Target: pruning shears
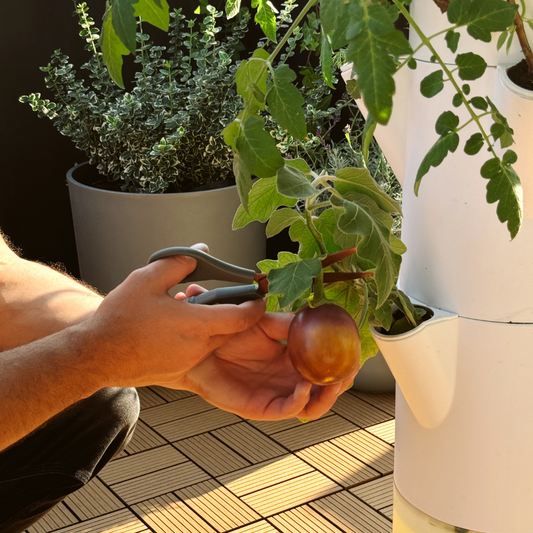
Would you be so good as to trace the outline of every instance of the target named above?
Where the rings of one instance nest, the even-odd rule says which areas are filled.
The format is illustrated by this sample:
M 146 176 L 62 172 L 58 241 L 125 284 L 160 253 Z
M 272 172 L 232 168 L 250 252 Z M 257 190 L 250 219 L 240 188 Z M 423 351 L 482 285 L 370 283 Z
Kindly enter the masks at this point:
M 182 283 L 198 282 L 212 280 L 234 282 L 242 284 L 236 286 L 215 288 L 198 295 L 187 298 L 185 302 L 199 304 L 239 304 L 246 301 L 264 298 L 268 292 L 268 285 L 267 274 L 261 273 L 226 262 L 212 256 L 207 253 L 197 249 L 188 247 L 170 247 L 158 251 L 151 255 L 148 261 L 149 264 L 157 260 L 174 256 L 187 256 L 195 258 L 197 262 L 197 268 L 183 280 Z M 340 272 L 328 272 L 323 275 L 325 283 L 371 276 L 374 273 Z M 324 268 L 345 258 L 354 253 L 356 249 L 352 248 L 327 255 L 321 262 Z

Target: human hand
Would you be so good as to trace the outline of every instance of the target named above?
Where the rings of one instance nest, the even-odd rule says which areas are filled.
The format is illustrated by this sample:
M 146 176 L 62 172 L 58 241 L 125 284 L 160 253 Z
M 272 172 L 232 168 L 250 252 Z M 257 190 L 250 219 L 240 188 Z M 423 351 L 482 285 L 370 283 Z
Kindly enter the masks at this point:
M 144 386 L 178 381 L 192 368 L 226 342 L 232 335 L 250 328 L 265 314 L 265 303 L 261 300 L 246 302 L 240 305 L 225 305 L 207 306 L 190 304 L 171 297 L 167 292 L 196 268 L 196 260 L 190 257 L 179 256 L 159 260 L 134 272 L 119 286 L 108 294 L 91 318 L 78 326 L 81 336 L 81 349 L 90 362 L 90 367 L 101 382 L 101 386 Z
M 286 313 L 267 313 L 251 327 L 230 337 L 207 357 L 190 369 L 180 381 L 166 386 L 190 390 L 198 394 L 215 406 L 253 420 L 275 420 L 297 417 L 307 419 L 316 419 L 328 411 L 353 380 L 355 373 L 340 383 L 324 387 L 313 386 L 304 380 L 291 363 L 286 346 L 279 341 L 287 338 L 289 327 L 294 315 Z M 199 286 L 189 286 L 186 294 L 178 294 L 176 298 L 185 298 L 203 291 Z

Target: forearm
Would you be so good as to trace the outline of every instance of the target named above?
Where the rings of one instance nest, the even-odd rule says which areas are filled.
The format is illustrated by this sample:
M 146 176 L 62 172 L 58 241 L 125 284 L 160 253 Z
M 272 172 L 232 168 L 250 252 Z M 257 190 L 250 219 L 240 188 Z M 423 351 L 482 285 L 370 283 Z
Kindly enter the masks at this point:
M 47 337 L 14 349 L 3 352 L 0 357 L 0 450 L 4 449 L 27 435 L 58 413 L 74 403 L 93 394 L 102 387 L 107 385 L 86 356 L 86 351 L 90 350 L 79 327 L 74 326 Z

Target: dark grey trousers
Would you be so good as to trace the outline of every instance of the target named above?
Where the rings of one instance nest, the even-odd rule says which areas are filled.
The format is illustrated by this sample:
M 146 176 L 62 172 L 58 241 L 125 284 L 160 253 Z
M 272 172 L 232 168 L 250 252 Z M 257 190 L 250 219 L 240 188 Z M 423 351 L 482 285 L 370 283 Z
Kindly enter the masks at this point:
M 132 388 L 105 388 L 88 398 L 78 402 L 61 412 L 23 439 L 0 453 L 0 533 L 19 533 L 31 526 L 68 495 L 85 485 L 115 456 L 123 450 L 131 438 L 139 415 L 139 402 L 136 390 Z

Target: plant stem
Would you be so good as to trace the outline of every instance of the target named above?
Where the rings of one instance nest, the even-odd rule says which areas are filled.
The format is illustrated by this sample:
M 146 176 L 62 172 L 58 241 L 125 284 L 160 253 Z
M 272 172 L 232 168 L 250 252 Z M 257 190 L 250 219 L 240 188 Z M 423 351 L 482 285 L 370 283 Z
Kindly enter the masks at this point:
M 484 139 L 488 147 L 488 151 L 490 151 L 494 158 L 499 159 L 489 138 L 478 117 L 473 108 L 467 100 L 461 88 L 455 79 L 452 72 L 439 55 L 431 43 L 429 38 L 424 34 L 418 25 L 400 0 L 393 0 L 394 3 L 412 27 L 416 32 L 423 43 L 431 52 L 446 75 L 448 79 L 452 84 L 456 90 L 457 93 L 461 94 L 462 101 L 469 113 L 472 120 L 476 122 L 476 124 Z
M 523 53 L 528 67 L 528 72 L 531 77 L 533 70 L 533 53 L 530 46 L 525 30 L 522 18 L 518 10 L 514 20 L 516 27 L 516 31 L 521 47 Z M 508 2 L 512 4 L 517 5 L 515 0 L 508 0 Z
M 307 199 L 305 203 L 305 207 L 306 223 L 307 226 L 314 238 L 317 243 L 321 253 L 327 255 L 328 253 L 327 249 L 324 242 L 321 234 L 316 228 L 312 219 L 312 215 L 310 207 L 309 199 Z

